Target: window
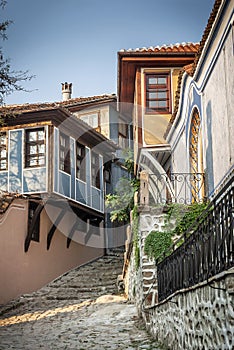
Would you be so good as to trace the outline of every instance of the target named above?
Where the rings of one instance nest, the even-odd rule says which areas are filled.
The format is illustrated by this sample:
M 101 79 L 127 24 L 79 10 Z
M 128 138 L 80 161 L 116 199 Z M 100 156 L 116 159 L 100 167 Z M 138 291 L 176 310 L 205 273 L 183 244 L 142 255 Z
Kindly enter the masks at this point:
M 128 130 L 128 126 L 127 124 L 123 122 L 119 122 L 119 144 L 122 148 L 126 148 L 127 146 L 127 140 Z
M 0 133 L 0 171 L 3 170 L 7 170 L 7 139 L 6 132 L 2 132 L 4 133 Z
M 36 167 L 45 166 L 45 129 L 43 128 L 39 128 L 37 129 L 30 129 L 26 130 L 26 137 L 25 135 L 26 143 L 25 162 L 25 166 L 28 167 Z
M 86 153 L 85 150 L 85 146 L 77 142 L 76 145 L 76 177 L 81 180 L 84 181 L 86 181 L 86 166 L 85 157 Z
M 88 125 L 97 130 L 100 131 L 100 121 L 99 114 L 98 112 L 94 112 L 96 113 L 82 115 L 81 114 L 80 119 L 88 124 Z
M 29 202 L 28 217 L 28 230 L 30 230 L 30 226 L 32 225 L 32 221 L 36 210 L 38 205 L 37 203 L 31 201 Z M 39 242 L 40 234 L 40 216 L 38 216 L 34 229 L 33 233 L 32 231 L 32 235 L 31 239 L 34 241 Z
M 146 108 L 148 112 L 169 113 L 171 109 L 170 104 L 171 106 L 170 97 L 170 81 L 169 74 L 163 73 L 160 73 L 156 74 L 146 74 Z
M 91 168 L 92 186 L 93 186 L 100 189 L 100 177 L 99 160 L 99 155 L 95 153 L 92 150 L 91 155 Z
M 70 174 L 70 137 L 62 133 L 60 133 L 60 167 L 59 165 L 60 170 L 61 170 Z

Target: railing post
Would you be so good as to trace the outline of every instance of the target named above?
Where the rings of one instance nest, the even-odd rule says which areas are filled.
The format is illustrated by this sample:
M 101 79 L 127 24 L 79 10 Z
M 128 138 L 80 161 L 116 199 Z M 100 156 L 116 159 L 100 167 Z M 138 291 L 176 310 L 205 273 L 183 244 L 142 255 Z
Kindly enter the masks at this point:
M 149 204 L 149 175 L 147 171 L 141 171 L 140 174 L 140 185 L 139 202 L 140 206 L 148 206 Z

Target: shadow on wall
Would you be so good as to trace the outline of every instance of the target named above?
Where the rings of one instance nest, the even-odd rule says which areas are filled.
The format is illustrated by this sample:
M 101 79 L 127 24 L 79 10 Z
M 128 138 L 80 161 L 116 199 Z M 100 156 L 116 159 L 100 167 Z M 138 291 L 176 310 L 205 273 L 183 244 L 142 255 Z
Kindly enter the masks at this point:
M 208 196 L 213 192 L 214 188 L 213 166 L 213 159 L 212 130 L 212 112 L 211 101 L 209 101 L 206 108 L 207 128 L 207 139 L 206 158 L 206 162 L 207 182 L 207 188 Z

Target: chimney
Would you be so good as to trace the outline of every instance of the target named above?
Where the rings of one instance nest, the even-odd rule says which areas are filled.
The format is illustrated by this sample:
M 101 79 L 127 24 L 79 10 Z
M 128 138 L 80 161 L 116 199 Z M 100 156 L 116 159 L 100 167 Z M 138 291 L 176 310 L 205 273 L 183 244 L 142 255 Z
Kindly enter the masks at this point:
M 70 83 L 64 82 L 66 83 L 62 83 L 62 99 L 63 101 L 67 101 L 67 100 L 71 99 L 72 89 L 72 83 Z

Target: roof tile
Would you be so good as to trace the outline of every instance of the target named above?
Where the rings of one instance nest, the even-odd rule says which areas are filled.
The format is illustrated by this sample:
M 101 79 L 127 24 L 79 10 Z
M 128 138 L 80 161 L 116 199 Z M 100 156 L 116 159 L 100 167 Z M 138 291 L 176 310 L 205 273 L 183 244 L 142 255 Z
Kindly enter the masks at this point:
M 152 52 L 156 53 L 165 52 L 171 53 L 180 52 L 192 52 L 196 53 L 198 51 L 199 47 L 199 43 L 183 42 L 184 43 L 179 43 L 167 45 L 166 44 L 159 46 L 152 47 L 154 46 L 152 46 L 147 48 L 145 47 L 133 49 L 131 48 L 126 50 L 122 48 L 119 52 L 120 54 L 125 53 L 148 53 Z
M 59 107 L 69 107 L 82 104 L 94 102 L 104 102 L 111 99 L 116 99 L 116 95 L 114 94 L 109 94 L 111 95 L 105 94 L 107 95 L 101 95 L 86 97 L 73 98 L 66 101 L 53 102 L 43 103 L 39 103 L 12 105 L 1 106 L 0 109 L 0 113 L 4 114 L 13 112 L 16 113 L 31 112 L 35 111 L 44 110 L 55 109 Z

